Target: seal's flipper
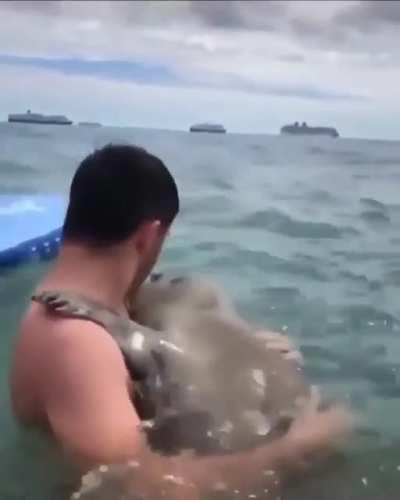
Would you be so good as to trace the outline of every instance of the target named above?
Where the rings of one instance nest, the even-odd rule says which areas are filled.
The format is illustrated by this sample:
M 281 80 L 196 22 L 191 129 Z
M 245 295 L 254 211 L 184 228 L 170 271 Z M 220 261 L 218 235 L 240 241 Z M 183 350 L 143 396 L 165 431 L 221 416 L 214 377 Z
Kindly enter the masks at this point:
M 49 291 L 35 293 L 31 298 L 32 300 L 45 306 L 47 310 L 60 315 L 71 316 L 83 319 L 92 319 L 89 309 L 85 307 L 75 299 L 68 296 L 65 292 Z

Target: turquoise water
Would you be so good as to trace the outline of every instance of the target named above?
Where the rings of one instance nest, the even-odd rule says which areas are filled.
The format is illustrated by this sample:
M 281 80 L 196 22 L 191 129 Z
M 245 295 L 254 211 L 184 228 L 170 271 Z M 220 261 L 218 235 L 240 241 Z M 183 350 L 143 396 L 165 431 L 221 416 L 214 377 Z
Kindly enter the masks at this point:
M 72 127 L 25 126 L 0 124 L 0 194 L 66 193 L 76 165 L 86 153 L 108 142 L 129 142 L 144 146 L 164 160 L 176 177 L 182 196 L 182 212 L 176 223 L 159 267 L 180 273 L 195 271 L 215 277 L 230 291 L 243 315 L 262 325 L 287 332 L 303 350 L 310 377 L 332 395 L 346 399 L 363 417 L 363 429 L 347 454 L 345 462 L 334 463 L 325 471 L 318 471 L 306 481 L 295 485 L 282 498 L 311 499 L 395 499 L 400 486 L 400 305 L 398 298 L 400 282 L 400 220 L 399 181 L 400 143 L 321 138 L 300 138 L 240 135 L 215 135 L 119 128 L 87 129 Z M 37 465 L 35 438 L 22 442 L 9 411 L 7 385 L 10 351 L 18 321 L 34 283 L 46 269 L 42 266 L 32 265 L 0 277 L 0 306 L 1 328 L 0 357 L 1 434 L 0 451 L 0 499 L 38 498 L 59 498 L 43 488 L 55 473 Z M 28 485 L 34 475 L 43 490 L 24 496 L 22 484 Z M 51 456 L 52 450 L 43 448 L 40 452 Z

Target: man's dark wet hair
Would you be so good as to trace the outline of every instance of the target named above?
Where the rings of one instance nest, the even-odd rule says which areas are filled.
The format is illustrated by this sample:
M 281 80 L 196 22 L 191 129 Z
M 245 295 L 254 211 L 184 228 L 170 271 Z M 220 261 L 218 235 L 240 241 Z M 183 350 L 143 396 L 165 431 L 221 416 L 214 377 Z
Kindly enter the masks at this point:
M 63 241 L 77 242 L 94 247 L 107 247 L 122 242 L 134 234 L 143 221 L 160 220 L 164 225 L 169 226 L 179 211 L 179 200 L 177 186 L 170 172 L 161 160 L 141 148 L 128 145 L 107 145 L 86 157 L 79 166 L 71 183 L 69 203 L 63 227 Z

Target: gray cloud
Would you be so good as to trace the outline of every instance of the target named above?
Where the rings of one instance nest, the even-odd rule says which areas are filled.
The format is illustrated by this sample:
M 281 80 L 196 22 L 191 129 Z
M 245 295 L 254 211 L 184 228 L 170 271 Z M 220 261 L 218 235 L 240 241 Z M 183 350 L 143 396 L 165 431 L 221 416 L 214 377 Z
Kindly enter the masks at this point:
M 274 86 L 266 84 L 254 84 L 243 81 L 241 84 L 240 89 L 254 93 L 284 97 L 298 98 L 302 99 L 323 100 L 348 101 L 364 101 L 368 100 L 365 96 L 326 89 L 327 88 L 311 85 L 290 85 Z
M 342 2 L 336 9 L 332 9 L 331 16 L 322 16 L 317 12 L 315 16 L 294 15 L 293 11 L 287 13 L 286 25 L 288 29 L 285 34 L 292 34 L 301 46 L 306 49 L 318 50 L 335 52 L 347 57 L 360 55 L 359 59 L 355 62 L 359 65 L 398 64 L 399 60 L 397 56 L 397 42 L 398 36 L 395 30 L 400 23 L 400 1 L 380 1 Z M 316 6 L 322 6 L 320 2 L 315 2 Z M 385 59 L 380 59 L 384 53 Z M 285 27 L 285 22 L 281 25 Z
M 281 83 L 256 82 L 242 76 L 229 74 L 220 74 L 220 80 L 218 83 L 209 81 L 204 82 L 205 86 L 222 89 L 235 89 L 253 94 L 257 94 L 261 95 L 311 100 L 340 101 L 357 101 L 361 102 L 370 100 L 366 96 L 356 93 L 339 91 L 322 85 L 317 85 L 309 83 L 300 83 L 296 82 L 292 83 L 282 81 Z
M 352 28 L 360 31 L 364 33 L 373 30 L 378 30 L 382 29 L 387 25 L 395 25 L 400 23 L 400 4 L 397 0 L 393 1 L 371 1 L 365 0 L 349 7 L 343 11 L 338 13 L 333 20 L 334 23 L 346 25 L 348 28 Z
M 61 12 L 62 1 L 43 0 L 33 1 L 24 0 L 18 1 L 20 0 L 6 1 L 1 2 L 1 6 L 6 9 L 37 14 L 54 15 Z
M 0 17 L 14 16 L 14 26 L 9 35 L 0 34 L 0 40 L 6 48 L 14 46 L 17 54 L 20 47 L 22 53 L 34 54 L 34 48 L 38 46 L 40 40 L 49 39 L 49 51 L 54 53 L 63 43 L 70 52 L 86 54 L 100 45 L 108 55 L 112 49 L 103 46 L 107 37 L 127 40 L 137 38 L 140 32 L 147 30 L 147 53 L 158 51 L 164 58 L 169 46 L 171 51 L 183 51 L 183 45 L 194 52 L 203 50 L 205 35 L 212 38 L 217 31 L 232 45 L 236 44 L 237 34 L 273 35 L 290 44 L 301 46 L 300 52 L 315 51 L 333 51 L 343 53 L 367 53 L 373 56 L 359 59 L 359 64 L 390 63 L 397 60 L 393 30 L 383 28 L 400 23 L 400 1 L 320 2 L 290 2 L 270 0 L 222 0 L 218 1 L 204 0 L 148 1 L 103 1 L 99 2 L 81 1 L 25 1 L 0 1 Z M 302 56 L 292 55 L 297 50 L 289 46 L 275 49 L 267 45 L 260 38 L 260 44 L 265 54 L 273 59 L 288 63 L 303 63 Z M 31 25 L 32 43 L 28 42 L 29 38 L 12 41 L 11 37 L 20 21 Z M 83 34 L 86 23 L 94 27 L 88 36 L 78 34 L 80 29 Z M 374 57 L 386 52 L 390 54 L 385 60 L 374 61 Z M 221 55 L 225 49 L 223 44 L 217 44 L 217 50 Z M 53 19 L 63 25 L 57 32 Z M 204 41 L 197 42 L 193 39 L 200 34 Z M 161 47 L 161 35 L 155 31 L 163 32 L 164 39 Z M 49 30 L 43 32 L 43 26 L 49 23 Z M 81 38 L 81 44 L 73 41 Z M 136 53 L 133 45 L 130 52 Z M 238 46 L 238 50 L 247 48 Z M 124 50 L 129 53 L 127 45 Z
M 277 27 L 275 20 L 284 15 L 286 8 L 286 3 L 270 0 L 262 1 L 252 0 L 242 1 L 234 0 L 208 1 L 210 0 L 200 1 L 192 0 L 190 3 L 190 9 L 192 14 L 203 22 L 213 27 L 233 29 L 260 30 L 274 31 Z
M 306 44 L 310 42 L 314 44 L 316 40 L 320 47 L 326 47 L 331 49 L 342 50 L 346 47 L 349 40 L 349 31 L 336 23 L 332 22 L 319 23 L 305 19 L 295 18 L 290 20 L 290 27 L 295 37 Z
M 249 93 L 312 99 L 361 100 L 363 95 L 380 95 L 381 81 L 385 77 L 374 70 L 379 63 L 384 70 L 396 68 L 400 61 L 395 52 L 396 48 L 386 34 L 365 34 L 362 27 L 370 21 L 381 27 L 396 21 L 400 2 L 340 2 L 228 1 L 191 0 L 187 1 L 88 2 L 28 1 L 0 2 L 0 17 L 9 14 L 9 21 L 0 31 L 0 45 L 5 54 L 30 57 L 141 61 L 169 66 L 183 82 L 187 77 L 187 84 L 242 90 Z M 23 38 L 17 32 L 28 33 Z M 338 71 L 339 64 L 345 71 Z
M 287 53 L 289 54 L 284 54 L 280 55 L 277 59 L 280 61 L 292 63 L 301 63 L 305 62 L 305 58 L 302 54 L 294 53 Z
M 103 1 L 99 2 L 85 1 L 70 2 L 72 1 L 47 0 L 31 1 L 21 0 L 1 2 L 0 6 L 19 12 L 33 13 L 37 15 L 63 16 L 81 18 L 89 17 L 96 18 L 102 14 L 107 13 L 109 22 L 117 22 L 123 24 L 144 24 L 164 26 L 167 20 L 173 19 L 175 22 L 183 19 L 196 22 L 210 27 L 228 29 L 263 30 L 274 30 L 277 26 L 276 21 L 282 18 L 288 6 L 284 1 L 270 0 L 178 0 L 165 2 L 159 1 Z
M 322 23 L 318 15 L 312 16 L 306 15 L 310 10 L 323 12 L 321 2 L 315 2 L 315 7 L 305 3 L 302 9 L 295 9 L 290 2 L 274 0 L 178 0 L 165 2 L 155 1 L 109 1 L 93 2 L 89 1 L 31 0 L 3 0 L 0 4 L 0 9 L 5 9 L 41 15 L 80 17 L 89 17 L 96 18 L 106 11 L 111 20 L 165 24 L 170 14 L 176 19 L 183 18 L 191 18 L 209 26 L 228 29 L 264 30 L 275 30 L 285 25 L 291 25 L 299 35 L 314 35 L 321 36 L 335 28 L 339 30 L 352 28 L 362 30 L 385 25 L 400 23 L 400 2 L 396 0 L 361 0 L 357 2 L 341 2 L 335 8 L 336 13 Z
M 165 23 L 166 16 L 172 15 L 176 21 L 187 9 L 185 0 L 181 2 L 173 1 L 168 2 L 152 1 L 104 1 L 104 0 L 97 2 L 85 0 L 81 1 L 49 0 L 40 0 L 36 1 L 22 0 L 6 1 L 0 2 L 0 10 L 3 8 L 22 14 L 29 15 L 34 15 L 37 17 L 47 17 L 85 20 L 104 19 L 110 24 L 142 24 L 149 25 L 156 24 L 161 25 Z
M 191 2 L 190 7 L 191 12 L 194 16 L 199 18 L 204 22 L 212 26 L 224 28 L 238 28 L 243 27 L 242 9 L 239 1 L 235 2 L 228 0 L 222 0 L 217 2 L 205 0 L 200 2 Z

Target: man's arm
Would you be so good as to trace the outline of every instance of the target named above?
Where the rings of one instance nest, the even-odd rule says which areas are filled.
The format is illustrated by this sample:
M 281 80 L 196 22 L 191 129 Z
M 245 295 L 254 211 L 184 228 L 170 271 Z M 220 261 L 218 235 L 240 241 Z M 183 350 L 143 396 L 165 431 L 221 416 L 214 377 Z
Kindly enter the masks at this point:
M 127 383 L 127 373 L 121 353 L 112 338 L 100 328 L 90 323 L 72 320 L 62 322 L 57 334 L 59 338 L 58 354 L 51 360 L 43 395 L 51 428 L 65 450 L 87 469 L 100 464 L 123 463 L 133 459 L 140 463 L 140 473 L 133 476 L 133 487 L 156 495 L 168 487 L 168 478 L 177 477 L 194 493 L 220 481 L 226 482 L 232 487 L 241 487 L 259 479 L 264 469 L 294 469 L 302 455 L 320 451 L 347 430 L 348 420 L 333 410 L 322 413 L 308 412 L 286 437 L 253 451 L 222 457 L 187 458 L 182 456 L 167 458 L 152 452 L 139 428 L 139 420 L 130 399 Z
M 127 373 L 121 352 L 111 336 L 98 326 L 92 323 L 76 320 L 60 321 L 57 326 L 54 357 L 46 363 L 50 366 L 43 388 L 43 399 L 51 429 L 66 452 L 85 464 L 92 464 L 121 462 L 131 459 L 136 453 L 140 444 L 139 418 L 130 400 L 127 379 Z
M 316 408 L 319 401 L 315 400 L 295 421 L 287 435 L 267 445 L 253 450 L 225 456 L 203 457 L 194 457 L 182 456 L 164 457 L 152 452 L 144 439 L 133 463 L 129 461 L 125 468 L 101 467 L 90 472 L 97 485 L 107 483 L 107 477 L 113 477 L 126 486 L 125 490 L 128 494 L 133 491 L 151 498 L 165 498 L 165 500 L 198 500 L 202 492 L 209 491 L 215 487 L 225 487 L 231 491 L 236 490 L 252 492 L 261 483 L 265 486 L 268 479 L 269 488 L 279 488 L 281 473 L 304 472 L 304 461 L 314 457 L 316 453 L 329 451 L 330 446 L 335 444 L 336 440 L 345 436 L 351 428 L 351 421 L 348 414 L 338 407 L 320 413 Z M 88 487 L 86 479 L 83 483 L 83 489 L 77 492 L 78 497 Z

